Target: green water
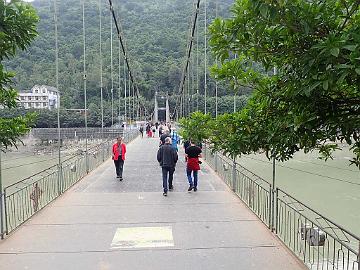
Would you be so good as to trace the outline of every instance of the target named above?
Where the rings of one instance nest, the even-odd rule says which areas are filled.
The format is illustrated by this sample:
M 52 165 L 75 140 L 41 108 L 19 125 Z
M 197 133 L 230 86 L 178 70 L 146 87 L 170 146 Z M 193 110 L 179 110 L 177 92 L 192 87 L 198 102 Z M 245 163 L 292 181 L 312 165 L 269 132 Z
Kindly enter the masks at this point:
M 293 160 L 281 163 L 277 163 L 276 170 L 276 186 L 286 191 L 296 198 L 352 232 L 360 236 L 360 170 L 354 166 L 349 166 L 351 155 L 348 151 L 340 151 L 335 154 L 334 160 L 323 161 L 318 159 L 317 153 L 303 154 L 305 153 L 298 153 Z M 239 158 L 239 163 L 268 181 L 272 183 L 272 163 L 263 155 L 252 155 Z
M 31 176 L 45 169 L 57 164 L 57 156 L 48 154 L 36 155 L 29 153 L 20 153 L 16 152 L 14 153 L 10 153 L 2 154 L 2 173 L 3 187 L 7 186 Z

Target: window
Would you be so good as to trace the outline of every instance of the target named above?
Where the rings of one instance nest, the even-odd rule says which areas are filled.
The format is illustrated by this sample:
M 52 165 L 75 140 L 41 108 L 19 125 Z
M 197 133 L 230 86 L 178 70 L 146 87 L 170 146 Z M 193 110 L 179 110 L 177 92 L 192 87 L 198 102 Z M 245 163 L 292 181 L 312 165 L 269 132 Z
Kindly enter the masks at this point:
M 37 89 L 36 88 L 34 92 L 36 93 L 39 93 L 39 90 Z
M 25 97 L 23 96 L 20 97 L 21 100 L 25 100 Z
M 39 97 L 37 96 L 34 98 L 37 100 L 39 100 Z
M 47 103 L 44 102 L 43 105 L 43 107 L 48 107 Z
M 43 96 L 43 99 L 44 101 L 48 99 L 47 98 L 46 96 Z

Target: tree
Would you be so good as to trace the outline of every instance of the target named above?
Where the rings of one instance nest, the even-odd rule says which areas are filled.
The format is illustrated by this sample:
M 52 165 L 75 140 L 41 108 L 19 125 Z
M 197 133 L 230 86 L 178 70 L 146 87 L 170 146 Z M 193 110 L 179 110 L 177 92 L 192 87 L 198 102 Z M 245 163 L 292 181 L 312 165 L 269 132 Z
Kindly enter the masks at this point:
M 343 1 L 339 0 L 315 1 L 297 0 L 288 1 L 272 0 L 237 0 L 233 8 L 233 18 L 225 20 L 217 19 L 211 27 L 211 44 L 214 52 L 221 61 L 222 66 L 213 70 L 219 79 L 231 79 L 235 76 L 237 82 L 253 88 L 254 92 L 242 120 L 248 120 L 251 136 L 255 136 L 259 139 L 253 145 L 251 151 L 266 150 L 267 154 L 280 160 L 285 160 L 292 157 L 293 153 L 301 149 L 307 151 L 318 149 L 324 158 L 330 158 L 332 152 L 338 148 L 337 142 L 345 142 L 350 146 L 356 156 L 352 162 L 360 167 L 360 34 L 360 0 Z M 228 60 L 230 54 L 238 54 L 238 59 Z M 277 67 L 277 73 L 272 75 L 271 68 Z
M 197 144 L 202 142 L 210 137 L 211 131 L 210 124 L 211 126 L 211 119 L 212 121 L 210 114 L 204 114 L 200 112 L 193 112 L 188 118 L 184 118 L 180 119 L 180 134 L 184 140 L 190 140 Z
M 3 64 L 4 60 L 15 56 L 17 50 L 25 50 L 35 38 L 37 36 L 36 27 L 38 20 L 35 10 L 29 5 L 17 0 L 13 0 L 8 3 L 5 1 L 0 1 L 0 106 L 9 109 L 14 108 L 18 105 L 16 104 L 17 92 L 12 85 L 14 85 L 13 80 L 15 74 L 6 70 Z M 16 146 L 16 142 L 20 137 L 28 132 L 33 119 L 34 115 L 29 114 L 25 116 L 20 116 L 13 118 L 0 118 L 0 145 L 5 147 Z
M 115 11 L 119 14 L 118 20 L 122 22 L 126 42 L 128 46 L 128 57 L 140 94 L 148 100 L 154 99 L 155 90 L 165 91 L 171 95 L 178 92 L 185 57 L 190 17 L 193 11 L 193 2 L 189 0 L 182 1 L 164 0 L 131 0 L 114 2 Z M 62 106 L 69 109 L 83 107 L 82 86 L 83 81 L 82 66 L 83 42 L 82 35 L 81 4 L 75 4 L 74 0 L 63 0 L 57 1 L 58 15 L 59 65 L 59 87 L 61 91 Z M 34 0 L 30 3 L 35 7 L 41 19 L 38 25 L 39 36 L 26 53 L 21 53 L 16 57 L 5 64 L 17 73 L 16 83 L 19 89 L 29 89 L 36 84 L 46 84 L 54 86 L 55 82 L 55 54 L 54 49 L 55 39 L 53 14 L 54 10 L 53 1 Z M 98 0 L 87 0 L 85 5 L 88 98 L 100 97 L 100 72 Z M 105 1 L 102 6 L 102 35 L 103 83 L 104 89 L 111 89 L 110 58 L 110 15 Z M 200 92 L 204 89 L 204 75 L 202 71 L 204 54 L 203 27 L 198 29 L 200 36 L 199 52 Z M 116 87 L 118 84 L 118 42 L 114 26 L 113 49 L 113 76 Z M 227 8 L 234 0 L 222 0 L 218 14 L 226 16 L 228 12 Z M 213 4 L 208 10 L 209 19 L 215 15 L 215 9 Z M 124 84 L 124 76 L 122 71 L 121 76 L 121 88 L 123 94 Z M 214 85 L 208 86 L 208 95 L 214 92 Z M 219 87 L 219 95 L 223 95 L 226 87 Z M 152 102 L 151 111 L 155 108 Z M 213 61 L 209 56 L 209 64 Z M 109 101 L 108 95 L 103 97 Z M 123 60 L 120 66 L 123 70 Z

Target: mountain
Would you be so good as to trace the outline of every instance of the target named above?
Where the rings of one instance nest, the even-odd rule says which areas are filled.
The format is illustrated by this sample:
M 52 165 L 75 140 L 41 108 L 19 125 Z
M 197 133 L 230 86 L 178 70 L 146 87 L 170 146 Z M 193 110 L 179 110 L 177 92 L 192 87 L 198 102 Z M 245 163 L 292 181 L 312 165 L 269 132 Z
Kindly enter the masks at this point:
M 165 91 L 171 93 L 178 90 L 186 52 L 191 17 L 194 11 L 193 0 L 113 0 L 114 9 L 122 25 L 131 64 L 141 94 L 148 99 L 152 99 L 155 91 Z M 59 76 L 60 90 L 62 94 L 63 106 L 70 108 L 82 107 L 83 93 L 83 66 L 82 1 L 68 0 L 57 0 L 58 11 L 59 47 Z M 54 18 L 54 0 L 36 0 L 31 3 L 36 9 L 40 18 L 40 22 L 38 28 L 39 36 L 28 51 L 21 53 L 14 59 L 6 63 L 7 68 L 16 72 L 16 81 L 18 90 L 29 89 L 36 84 L 55 85 L 55 51 Z M 99 11 L 99 1 L 91 0 L 86 0 L 85 7 L 87 79 L 88 97 L 89 103 L 98 103 L 100 96 Z M 111 85 L 110 62 L 111 57 L 110 48 L 110 13 L 108 1 L 102 0 L 102 38 L 105 98 L 109 101 Z M 201 86 L 204 81 L 204 12 L 203 7 L 200 13 L 199 31 L 200 35 L 199 70 Z M 114 88 L 118 88 L 118 53 L 119 45 L 114 25 L 113 54 L 114 70 L 113 68 Z M 219 16 L 228 16 L 233 0 L 219 0 L 218 12 Z M 215 18 L 216 10 L 216 1 L 208 1 L 208 24 Z M 214 84 L 209 84 L 209 95 L 214 92 Z M 226 90 L 222 88 L 219 92 L 223 95 Z M 213 62 L 210 56 L 209 65 Z

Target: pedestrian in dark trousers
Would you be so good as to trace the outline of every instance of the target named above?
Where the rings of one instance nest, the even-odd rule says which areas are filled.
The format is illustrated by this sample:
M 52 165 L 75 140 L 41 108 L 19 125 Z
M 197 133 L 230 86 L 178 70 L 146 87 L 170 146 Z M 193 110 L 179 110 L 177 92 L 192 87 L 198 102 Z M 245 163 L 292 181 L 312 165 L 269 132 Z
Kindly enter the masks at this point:
M 159 144 L 160 146 L 165 144 L 165 142 L 166 138 L 171 137 L 169 132 L 168 131 L 164 131 L 166 132 L 164 133 L 160 136 L 160 142 Z
M 163 195 L 167 197 L 168 187 L 171 192 L 173 189 L 173 175 L 175 171 L 176 164 L 178 160 L 178 155 L 176 151 L 171 145 L 171 139 L 172 138 L 168 137 L 165 140 L 165 144 L 160 147 L 157 153 L 157 159 L 160 164 L 162 168 L 163 188 Z
M 202 151 L 200 147 L 196 146 L 193 142 L 190 141 L 190 146 L 186 148 L 185 152 L 186 156 L 187 166 L 186 171 L 189 184 L 188 192 L 189 191 L 194 190 L 195 192 L 197 191 L 198 179 L 198 172 L 200 169 L 200 163 L 199 159 L 201 156 Z
M 140 126 L 139 131 L 140 133 L 142 138 L 143 138 L 143 134 L 144 130 L 143 126 Z
M 121 182 L 123 179 L 123 169 L 125 158 L 126 150 L 126 146 L 123 142 L 123 140 L 120 136 L 119 138 L 118 136 L 117 141 L 113 146 L 112 149 L 112 159 L 114 160 L 114 164 L 115 164 L 117 179 L 118 177 Z

